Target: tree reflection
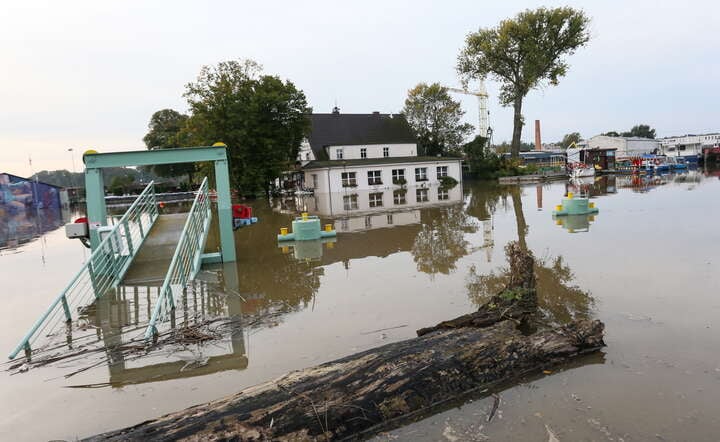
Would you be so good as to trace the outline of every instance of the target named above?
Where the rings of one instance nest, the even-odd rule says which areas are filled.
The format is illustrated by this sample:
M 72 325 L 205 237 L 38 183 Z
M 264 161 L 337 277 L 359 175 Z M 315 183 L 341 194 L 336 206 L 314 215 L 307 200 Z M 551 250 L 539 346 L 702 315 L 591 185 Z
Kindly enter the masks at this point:
M 465 238 L 465 234 L 477 232 L 478 226 L 467 214 L 462 205 L 455 205 L 439 209 L 432 209 L 423 211 L 423 224 L 413 243 L 412 250 L 413 257 L 419 271 L 433 275 L 438 273 L 447 274 L 455 270 L 457 261 L 469 253 L 469 243 Z
M 561 256 L 536 260 L 535 266 L 536 284 L 539 310 L 543 321 L 550 325 L 561 325 L 577 319 L 586 319 L 591 316 L 595 302 L 590 293 L 573 284 L 574 278 L 573 272 Z M 479 306 L 486 302 L 489 298 L 503 290 L 510 280 L 510 271 L 509 267 L 503 267 L 498 273 L 492 272 L 486 275 L 479 274 L 474 265 L 470 270 L 467 282 L 468 294 L 473 303 Z

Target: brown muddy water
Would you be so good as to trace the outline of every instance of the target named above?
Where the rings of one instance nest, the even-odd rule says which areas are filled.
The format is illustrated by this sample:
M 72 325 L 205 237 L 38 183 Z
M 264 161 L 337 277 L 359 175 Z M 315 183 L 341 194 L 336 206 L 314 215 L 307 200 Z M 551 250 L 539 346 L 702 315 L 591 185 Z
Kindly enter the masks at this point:
M 467 182 L 447 192 L 410 189 L 403 195 L 319 196 L 252 204 L 260 223 L 236 231 L 238 263 L 205 269 L 178 311 L 178 320 L 187 323 L 204 318 L 228 318 L 212 331 L 218 338 L 208 342 L 165 345 L 146 355 L 111 350 L 141 332 L 155 295 L 152 287 L 125 287 L 87 312 L 83 329 L 74 332 L 73 348 L 96 348 L 100 351 L 21 372 L 5 364 L 0 372 L 0 440 L 74 439 L 132 424 L 198 403 L 213 400 L 286 373 L 391 342 L 415 337 L 415 330 L 471 311 L 503 281 L 505 243 L 523 240 L 541 262 L 537 270 L 541 308 L 552 321 L 561 322 L 577 317 L 597 317 L 606 323 L 606 349 L 548 373 L 531 376 L 497 391 L 501 401 L 494 419 L 486 421 L 495 399 L 475 397 L 433 416 L 378 436 L 377 440 L 463 441 L 468 440 L 548 441 L 550 432 L 560 441 L 719 440 L 720 432 L 720 184 L 717 176 L 693 172 L 637 181 L 627 177 L 603 177 L 590 184 L 559 183 L 518 187 Z M 88 253 L 59 228 L 32 240 L 14 241 L 0 249 L 0 283 L 3 296 L 0 349 L 7 354 L 80 266 Z M 336 242 L 279 248 L 274 235 L 302 208 L 334 222 L 339 233 Z M 556 222 L 550 213 L 568 189 L 591 192 L 600 214 Z M 62 343 L 49 354 L 70 352 Z

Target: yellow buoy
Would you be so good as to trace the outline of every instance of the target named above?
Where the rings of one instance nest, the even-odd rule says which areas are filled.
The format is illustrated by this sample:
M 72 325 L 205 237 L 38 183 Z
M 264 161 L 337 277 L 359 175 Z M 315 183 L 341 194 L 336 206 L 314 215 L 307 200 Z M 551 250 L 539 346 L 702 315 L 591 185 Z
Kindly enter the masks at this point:
M 333 230 L 332 228 L 332 224 L 326 224 L 325 227 L 325 231 L 328 232 L 332 231 Z
M 595 208 L 595 203 L 593 202 L 589 202 L 589 208 Z
M 570 199 L 572 199 L 574 196 L 573 192 L 568 192 L 567 197 Z
M 96 154 L 99 152 L 93 149 L 87 149 L 83 154 L 83 156 L 92 154 Z
M 555 208 L 556 211 L 562 211 L 563 207 L 562 205 L 556 205 Z
M 283 227 L 281 228 L 280 229 L 280 235 L 284 236 L 288 234 L 288 229 L 287 227 Z
M 301 213 L 302 220 L 307 220 L 309 216 L 307 212 L 302 212 L 304 213 Z
M 216 142 L 211 146 L 214 147 L 227 147 L 227 145 L 225 143 L 221 142 Z

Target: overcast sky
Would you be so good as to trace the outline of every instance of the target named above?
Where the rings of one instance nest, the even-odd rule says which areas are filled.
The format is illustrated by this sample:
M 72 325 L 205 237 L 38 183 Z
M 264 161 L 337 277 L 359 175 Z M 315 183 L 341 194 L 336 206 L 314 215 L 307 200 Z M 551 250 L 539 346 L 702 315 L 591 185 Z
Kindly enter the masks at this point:
M 625 1 L 611 0 L 578 2 L 488 1 L 286 1 L 282 2 L 196 1 L 6 1 L 0 9 L 0 170 L 21 175 L 45 169 L 72 168 L 70 148 L 75 148 L 76 170 L 81 171 L 80 152 L 92 147 L 102 152 L 143 149 L 142 139 L 152 112 L 164 108 L 187 110 L 182 95 L 185 84 L 195 79 L 201 66 L 228 59 L 251 58 L 264 65 L 264 71 L 290 80 L 303 90 L 315 112 L 329 112 L 336 101 L 343 113 L 400 112 L 408 89 L 420 82 L 440 82 L 451 87 L 458 84 L 454 66 L 466 34 L 482 27 L 490 27 L 526 8 L 568 5 L 581 8 L 592 18 L 592 41 L 568 60 L 571 68 L 559 86 L 531 92 L 525 101 L 523 139 L 532 140 L 532 120 L 542 120 L 543 142 L 558 141 L 565 133 L 579 131 L 585 138 L 609 130 L 626 130 L 640 122 L 656 127 L 659 136 L 718 131 L 720 60 L 720 1 Z M 512 112 L 497 103 L 497 84 L 489 83 L 491 121 L 496 141 L 511 139 Z M 473 97 L 462 98 L 468 121 L 477 125 L 477 103 Z

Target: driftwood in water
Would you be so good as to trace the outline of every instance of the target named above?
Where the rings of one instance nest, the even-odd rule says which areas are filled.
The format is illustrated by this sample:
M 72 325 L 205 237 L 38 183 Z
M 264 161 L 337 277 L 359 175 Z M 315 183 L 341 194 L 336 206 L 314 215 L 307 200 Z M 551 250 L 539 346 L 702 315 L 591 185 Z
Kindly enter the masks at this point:
M 531 314 L 535 303 L 531 255 L 518 252 L 516 262 L 511 257 L 511 266 L 529 265 L 530 273 L 518 274 L 511 287 L 484 308 L 488 315 L 497 308 L 508 311 L 483 321 L 483 327 L 467 326 L 476 322 L 455 319 L 455 327 L 441 325 L 419 337 L 387 345 L 314 367 L 290 373 L 278 379 L 246 389 L 232 396 L 144 422 L 136 426 L 95 436 L 89 440 L 328 440 L 364 437 L 434 411 L 437 407 L 466 395 L 550 366 L 581 354 L 594 351 L 603 346 L 603 324 L 599 321 L 577 321 L 558 328 L 525 335 L 519 331 L 515 320 L 502 320 L 510 310 L 519 314 L 512 319 L 521 319 L 523 314 Z

